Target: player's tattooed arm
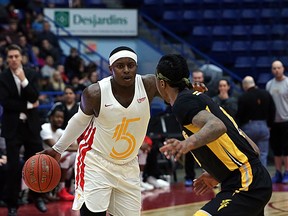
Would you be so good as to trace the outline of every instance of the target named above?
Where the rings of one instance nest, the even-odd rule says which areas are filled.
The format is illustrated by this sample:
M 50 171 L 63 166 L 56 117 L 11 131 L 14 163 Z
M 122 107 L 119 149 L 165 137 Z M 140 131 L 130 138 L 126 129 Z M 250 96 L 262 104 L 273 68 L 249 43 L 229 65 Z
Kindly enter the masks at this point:
M 227 130 L 226 126 L 224 124 L 221 120 L 211 113 L 205 110 L 203 110 L 198 113 L 192 120 L 192 124 L 197 127 L 201 128 L 198 132 L 191 136 L 186 140 L 186 144 L 188 149 L 191 150 L 201 147 L 215 140 L 225 133 Z
M 192 120 L 192 124 L 200 128 L 200 130 L 186 139 L 187 140 L 180 141 L 174 138 L 168 139 L 164 142 L 164 146 L 159 149 L 165 154 L 168 159 L 172 156 L 175 156 L 175 160 L 178 160 L 182 154 L 185 154 L 192 150 L 196 149 L 205 145 L 215 140 L 225 133 L 227 129 L 223 122 L 218 118 L 209 112 L 204 110 L 198 113 Z

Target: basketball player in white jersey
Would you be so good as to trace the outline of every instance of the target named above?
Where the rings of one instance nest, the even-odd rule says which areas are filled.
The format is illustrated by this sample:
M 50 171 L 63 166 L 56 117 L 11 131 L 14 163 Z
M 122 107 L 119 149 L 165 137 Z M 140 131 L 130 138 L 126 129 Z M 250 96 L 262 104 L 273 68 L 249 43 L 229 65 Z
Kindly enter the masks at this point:
M 61 138 L 51 149 L 40 152 L 50 155 L 59 161 L 61 155 L 69 145 L 74 141 L 82 134 L 82 140 L 79 145 L 75 168 L 75 197 L 73 205 L 74 210 L 80 210 L 81 216 L 106 216 L 106 211 L 115 216 L 139 216 L 141 209 L 141 197 L 139 172 L 139 166 L 137 158 L 137 154 L 146 134 L 147 129 L 150 116 L 150 109 L 149 105 L 153 98 L 159 94 L 156 87 L 156 77 L 152 74 L 141 76 L 136 74 L 137 68 L 137 55 L 131 48 L 122 46 L 112 50 L 109 59 L 109 68 L 112 75 L 86 88 L 83 92 L 78 112 L 71 118 Z

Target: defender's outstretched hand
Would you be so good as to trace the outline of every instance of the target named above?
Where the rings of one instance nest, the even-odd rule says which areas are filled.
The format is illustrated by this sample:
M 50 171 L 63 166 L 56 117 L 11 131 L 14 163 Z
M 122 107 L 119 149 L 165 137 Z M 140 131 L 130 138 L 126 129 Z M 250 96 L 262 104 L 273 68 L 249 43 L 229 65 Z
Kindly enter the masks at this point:
M 197 179 L 195 179 L 193 184 L 195 193 L 198 195 L 202 195 L 206 193 L 215 187 L 219 182 L 208 173 L 207 172 L 203 172 Z
M 164 142 L 164 146 L 160 148 L 160 152 L 164 153 L 165 156 L 169 159 L 173 156 L 175 156 L 175 160 L 177 160 L 182 156 L 180 155 L 185 154 L 190 151 L 184 139 L 184 141 L 180 141 L 174 138 L 170 139 L 168 139 Z
M 208 89 L 204 83 L 194 82 L 193 81 L 192 86 L 194 91 L 204 92 L 208 91 Z

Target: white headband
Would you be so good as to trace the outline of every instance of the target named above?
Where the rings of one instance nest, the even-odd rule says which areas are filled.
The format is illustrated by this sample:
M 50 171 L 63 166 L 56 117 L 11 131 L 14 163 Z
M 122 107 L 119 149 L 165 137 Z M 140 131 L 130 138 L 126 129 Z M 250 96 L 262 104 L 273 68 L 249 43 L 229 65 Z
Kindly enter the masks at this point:
M 127 50 L 121 50 L 121 51 L 114 53 L 109 59 L 109 65 L 111 66 L 114 62 L 120 58 L 127 57 L 132 58 L 137 64 L 137 56 L 134 52 Z

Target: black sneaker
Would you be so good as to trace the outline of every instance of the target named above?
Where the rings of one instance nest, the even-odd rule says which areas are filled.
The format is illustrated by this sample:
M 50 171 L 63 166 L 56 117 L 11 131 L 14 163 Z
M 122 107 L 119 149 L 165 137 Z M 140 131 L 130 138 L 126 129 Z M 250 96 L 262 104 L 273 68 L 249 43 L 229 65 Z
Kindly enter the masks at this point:
M 17 208 L 9 208 L 8 211 L 8 216 L 17 216 Z

